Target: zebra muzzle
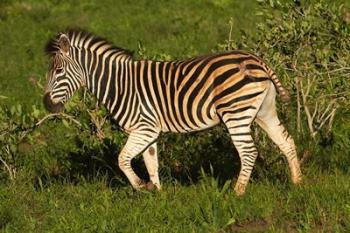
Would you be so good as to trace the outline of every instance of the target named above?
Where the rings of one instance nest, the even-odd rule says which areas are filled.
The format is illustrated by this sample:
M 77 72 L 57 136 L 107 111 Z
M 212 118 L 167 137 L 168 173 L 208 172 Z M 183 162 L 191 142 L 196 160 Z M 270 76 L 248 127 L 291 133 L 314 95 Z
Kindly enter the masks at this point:
M 63 111 L 64 107 L 63 103 L 59 102 L 60 103 L 55 103 L 52 101 L 50 93 L 49 92 L 44 95 L 44 99 L 43 99 L 46 110 L 52 113 L 58 113 Z

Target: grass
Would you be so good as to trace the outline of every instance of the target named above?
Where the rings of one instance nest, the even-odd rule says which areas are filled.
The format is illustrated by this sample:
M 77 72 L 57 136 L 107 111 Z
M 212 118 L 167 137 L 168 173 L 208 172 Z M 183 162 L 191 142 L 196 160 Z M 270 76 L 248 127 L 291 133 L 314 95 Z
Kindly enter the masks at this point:
M 202 178 L 189 184 L 183 184 L 171 177 L 169 172 L 162 176 L 164 189 L 160 193 L 134 192 L 125 180 L 116 184 L 94 170 L 91 176 L 91 164 L 84 166 L 82 161 L 92 161 L 91 155 L 97 152 L 111 157 L 125 138 L 118 137 L 118 143 L 110 142 L 101 149 L 95 145 L 86 145 L 92 150 L 79 157 L 83 146 L 77 144 L 74 130 L 65 128 L 58 122 L 42 126 L 30 145 L 23 142 L 19 150 L 22 157 L 16 180 L 0 183 L 0 232 L 350 232 L 350 190 L 349 173 L 342 160 L 330 161 L 316 154 L 304 167 L 305 179 L 301 186 L 292 186 L 288 181 L 286 169 L 277 170 L 278 165 L 285 166 L 282 159 L 273 163 L 273 168 L 255 169 L 245 197 L 235 197 L 229 182 L 222 184 L 210 176 L 202 174 Z M 35 105 L 42 110 L 42 91 L 36 83 L 44 84 L 48 61 L 42 50 L 46 41 L 57 32 L 66 28 L 80 27 L 106 37 L 119 46 L 144 53 L 146 57 L 182 58 L 207 53 L 228 38 L 230 17 L 234 20 L 233 39 L 240 41 L 242 30 L 253 34 L 257 24 L 255 13 L 256 1 L 207 0 L 193 1 L 182 0 L 166 1 L 154 1 L 140 0 L 136 3 L 125 0 L 103 0 L 99 1 L 87 0 L 70 1 L 66 0 L 1 0 L 0 5 L 0 106 L 20 103 L 25 111 Z M 178 154 L 201 156 L 209 151 L 217 161 L 218 174 L 231 172 L 238 163 L 230 164 L 232 157 L 223 159 L 229 139 L 206 136 L 201 135 L 203 143 L 192 150 L 170 136 L 165 141 L 172 141 L 175 146 L 161 149 L 164 156 L 181 158 Z M 79 172 L 70 177 L 74 165 Z M 162 166 L 167 158 L 160 157 Z M 179 162 L 188 163 L 193 157 Z M 196 139 L 186 141 L 196 143 Z
M 77 184 L 69 182 L 54 182 L 46 186 L 36 186 L 29 180 L 24 183 L 21 177 L 16 183 L 1 185 L 0 194 L 0 229 L 4 232 L 238 232 L 350 232 L 350 184 L 348 180 L 348 175 L 335 172 L 334 174 L 319 174 L 313 177 L 308 177 L 305 183 L 299 186 L 293 186 L 288 183 L 281 183 L 264 180 L 250 184 L 247 194 L 243 197 L 235 197 L 228 181 L 221 187 L 212 176 L 204 176 L 198 183 L 187 186 L 183 186 L 173 182 L 165 182 L 162 191 L 158 193 L 140 192 L 133 192 L 129 186 L 110 187 L 103 177 L 82 181 Z

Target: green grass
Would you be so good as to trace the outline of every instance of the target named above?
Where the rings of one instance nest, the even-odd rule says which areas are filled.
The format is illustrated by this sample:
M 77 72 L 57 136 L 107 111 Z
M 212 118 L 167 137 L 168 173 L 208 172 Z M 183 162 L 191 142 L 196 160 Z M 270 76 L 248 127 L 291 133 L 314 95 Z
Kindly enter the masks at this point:
M 187 186 L 169 182 L 165 183 L 160 193 L 134 192 L 127 186 L 109 187 L 105 179 L 99 178 L 89 181 L 82 181 L 77 184 L 69 182 L 53 182 L 49 185 L 41 186 L 23 178 L 11 184 L 1 185 L 0 194 L 0 228 L 4 232 L 233 232 L 237 231 L 246 232 L 349 232 L 350 228 L 350 184 L 347 174 L 335 173 L 333 174 L 319 174 L 313 177 L 309 177 L 304 184 L 295 187 L 288 183 L 284 184 L 267 180 L 261 180 L 251 183 L 244 197 L 236 197 L 233 192 L 228 181 L 224 186 L 219 186 L 214 178 L 206 176 L 198 183 Z
M 258 161 L 252 180 L 244 197 L 235 197 L 229 182 L 222 184 L 210 176 L 204 176 L 191 184 L 174 179 L 165 166 L 171 160 L 184 166 L 196 161 L 204 154 L 214 155 L 202 161 L 202 165 L 215 164 L 215 174 L 226 175 L 237 171 L 238 160 L 232 161 L 229 138 L 219 138 L 221 134 L 214 130 L 194 136 L 172 137 L 171 135 L 160 140 L 172 144 L 159 150 L 163 184 L 163 189 L 161 193 L 134 192 L 125 180 L 110 181 L 110 177 L 98 175 L 100 169 L 116 166 L 115 159 L 110 163 L 111 157 L 118 151 L 124 139 L 119 132 L 113 141 L 96 144 L 96 140 L 88 132 L 81 132 L 80 138 L 75 136 L 77 131 L 72 127 L 68 129 L 58 120 L 42 126 L 19 145 L 17 179 L 13 181 L 3 179 L 6 175 L 0 174 L 0 232 L 350 232 L 350 188 L 348 162 L 344 162 L 347 152 L 341 153 L 343 157 L 331 156 L 321 158 L 327 154 L 327 146 L 318 148 L 324 152 L 312 156 L 304 165 L 304 183 L 296 187 L 290 184 L 285 161 L 279 157 L 274 162 Z M 31 112 L 32 104 L 42 109 L 42 91 L 36 83 L 44 84 L 48 61 L 43 51 L 46 41 L 56 33 L 66 28 L 80 27 L 107 38 L 119 46 L 144 53 L 146 57 L 182 58 L 211 52 L 217 45 L 228 39 L 230 17 L 234 20 L 233 39 L 240 42 L 243 30 L 253 35 L 259 21 L 255 16 L 257 1 L 208 0 L 190 1 L 184 0 L 164 1 L 92 0 L 41 0 L 0 0 L 0 105 L 21 104 L 25 113 Z M 337 123 L 338 139 L 346 135 L 347 128 L 346 119 Z M 120 171 L 115 168 L 114 179 L 120 179 Z M 94 155 L 107 161 L 92 161 Z M 343 2 L 350 8 L 350 1 Z M 82 142 L 76 142 L 81 138 L 86 140 Z

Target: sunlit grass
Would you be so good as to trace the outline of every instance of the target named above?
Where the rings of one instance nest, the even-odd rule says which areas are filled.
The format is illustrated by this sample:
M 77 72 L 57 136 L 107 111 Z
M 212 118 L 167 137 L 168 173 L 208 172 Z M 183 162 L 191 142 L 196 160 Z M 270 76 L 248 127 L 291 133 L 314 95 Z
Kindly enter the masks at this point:
M 0 193 L 0 229 L 7 232 L 81 232 L 84 228 L 86 232 L 226 232 L 233 232 L 237 230 L 259 230 L 274 232 L 289 231 L 299 229 L 307 232 L 313 230 L 337 232 L 345 232 L 350 229 L 350 186 L 347 175 L 341 173 L 332 175 L 320 174 L 316 176 L 323 181 L 310 182 L 297 186 L 286 184 L 273 185 L 266 180 L 250 184 L 246 195 L 242 197 L 235 197 L 229 181 L 222 186 L 211 176 L 205 175 L 198 183 L 187 186 L 166 182 L 161 192 L 135 192 L 128 186 L 109 187 L 108 182 L 102 177 L 89 181 L 83 180 L 76 184 L 69 182 L 53 182 L 45 187 L 34 187 L 32 181 L 14 183 L 1 186 Z

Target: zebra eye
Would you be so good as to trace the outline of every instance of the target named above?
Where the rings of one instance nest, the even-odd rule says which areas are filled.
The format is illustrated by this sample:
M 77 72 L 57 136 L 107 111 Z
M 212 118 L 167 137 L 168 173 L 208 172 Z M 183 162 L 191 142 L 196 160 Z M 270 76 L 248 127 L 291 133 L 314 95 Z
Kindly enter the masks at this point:
M 57 68 L 56 71 L 57 75 L 58 74 L 63 72 L 63 68 Z

